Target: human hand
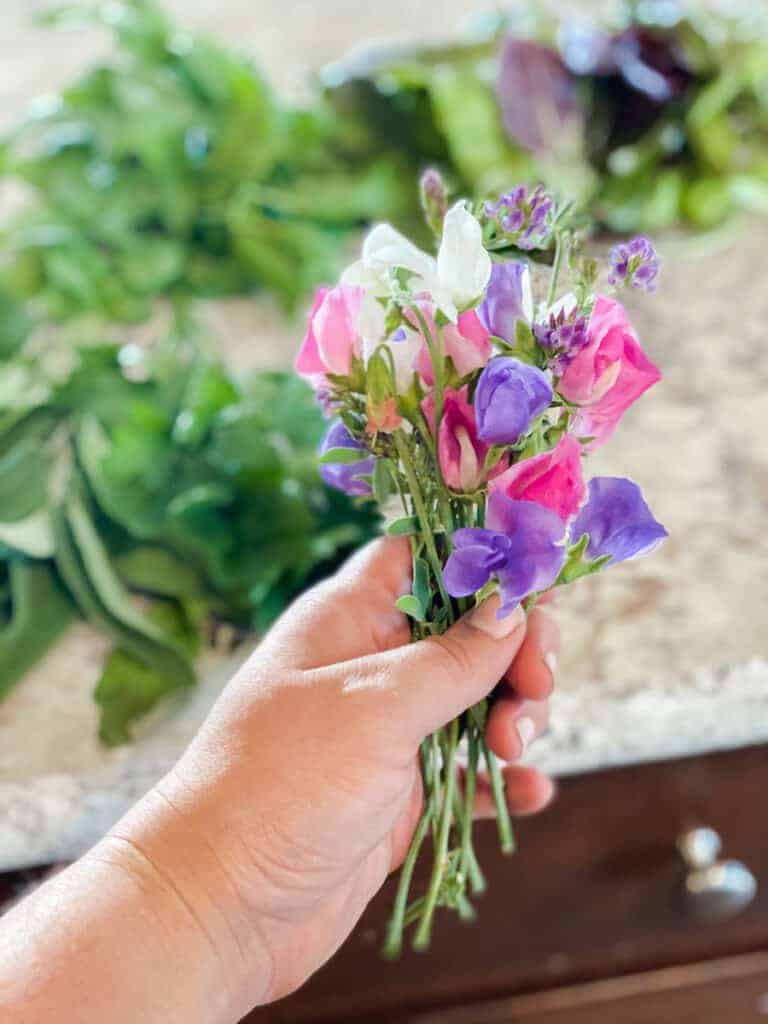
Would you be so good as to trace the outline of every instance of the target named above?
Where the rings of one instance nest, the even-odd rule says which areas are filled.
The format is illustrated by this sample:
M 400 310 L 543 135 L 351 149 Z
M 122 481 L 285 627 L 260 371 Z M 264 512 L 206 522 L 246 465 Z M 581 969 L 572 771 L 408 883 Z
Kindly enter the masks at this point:
M 422 793 L 417 750 L 423 738 L 487 695 L 502 677 L 510 685 L 493 706 L 487 729 L 488 745 L 504 760 L 515 760 L 544 723 L 558 641 L 556 627 L 540 608 L 527 619 L 522 611 L 498 621 L 494 597 L 442 636 L 411 645 L 407 619 L 393 606 L 397 597 L 410 591 L 410 550 L 404 539 L 378 540 L 358 554 L 335 576 L 307 593 L 284 615 L 220 698 L 196 740 L 174 770 L 112 833 L 113 855 L 145 874 L 148 869 L 178 890 L 197 924 L 210 936 L 219 960 L 227 965 L 228 1003 L 237 1015 L 293 991 L 339 947 L 391 870 L 402 862 L 420 814 Z M 507 799 L 512 813 L 529 814 L 544 807 L 554 794 L 551 782 L 534 768 L 511 764 L 504 770 Z M 488 780 L 479 780 L 476 813 L 489 816 L 493 806 Z

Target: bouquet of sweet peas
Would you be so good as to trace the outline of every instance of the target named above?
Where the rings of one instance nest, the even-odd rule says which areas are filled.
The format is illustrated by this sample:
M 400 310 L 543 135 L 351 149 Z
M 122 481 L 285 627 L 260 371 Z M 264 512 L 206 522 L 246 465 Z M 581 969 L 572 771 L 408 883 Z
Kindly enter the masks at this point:
M 661 377 L 643 351 L 615 292 L 620 286 L 653 290 L 659 263 L 652 244 L 643 237 L 615 247 L 608 258 L 606 295 L 596 293 L 601 266 L 584 254 L 565 207 L 542 189 L 515 188 L 494 201 L 450 204 L 439 174 L 428 170 L 422 180 L 422 203 L 438 244 L 436 258 L 421 250 L 386 223 L 373 227 L 363 243 L 361 259 L 347 269 L 337 287 L 319 290 L 296 365 L 333 421 L 320 451 L 324 480 L 351 495 L 380 503 L 389 533 L 410 536 L 413 556 L 413 589 L 397 605 L 411 619 L 414 640 L 445 632 L 458 617 L 498 590 L 500 618 L 522 603 L 527 610 L 546 591 L 653 549 L 666 535 L 633 482 L 622 478 L 594 477 L 587 486 L 581 473 L 584 456 L 609 438 L 625 410 Z M 500 767 L 483 738 L 490 696 L 422 744 L 424 807 L 402 874 L 384 951 L 397 956 L 407 925 L 416 924 L 414 947 L 428 945 L 436 906 L 448 906 L 470 918 L 470 894 L 483 891 L 483 877 L 472 847 L 472 805 L 479 768 L 484 763 L 494 796 L 502 849 L 512 851 L 513 839 Z M 414 863 L 430 834 L 435 853 L 427 893 L 409 903 Z M 560 287 L 567 273 L 569 290 Z

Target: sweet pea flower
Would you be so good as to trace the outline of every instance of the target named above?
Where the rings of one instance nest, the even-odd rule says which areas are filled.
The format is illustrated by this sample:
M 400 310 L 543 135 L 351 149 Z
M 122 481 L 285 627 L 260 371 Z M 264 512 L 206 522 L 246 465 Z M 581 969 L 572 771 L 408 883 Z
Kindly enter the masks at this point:
M 448 389 L 444 392 L 442 419 L 437 430 L 438 456 L 442 475 L 446 484 L 451 490 L 462 493 L 472 493 L 480 488 L 486 477 L 484 466 L 489 447 L 478 438 L 474 409 L 467 399 L 467 387 L 458 390 Z M 435 431 L 435 397 L 429 394 L 423 403 L 423 410 L 430 425 Z
M 475 394 L 475 403 L 479 438 L 488 444 L 514 443 L 526 432 L 532 421 L 548 407 L 553 397 L 551 386 L 547 377 L 541 370 L 514 358 L 501 356 L 491 360 L 480 375 Z
M 553 511 L 565 522 L 577 513 L 585 498 L 586 490 L 582 475 L 580 443 L 573 437 L 566 434 L 553 450 L 539 454 L 515 464 L 495 478 L 490 485 L 491 493 L 500 492 L 512 499 L 535 502 Z
M 625 478 L 597 477 L 590 480 L 588 501 L 572 524 L 571 539 L 575 543 L 585 534 L 590 535 L 585 554 L 592 560 L 608 555 L 612 563 L 622 562 L 650 552 L 668 536 L 667 531 L 653 516 L 637 484 Z
M 467 307 L 478 300 L 486 289 L 492 269 L 491 260 L 483 244 L 482 229 L 478 221 L 467 208 L 464 201 L 459 201 L 445 215 L 442 238 L 437 257 L 437 288 L 435 292 L 435 300 L 446 316 L 452 321 L 456 321 L 458 310 Z
M 346 270 L 341 279 L 344 283 L 363 287 L 373 299 L 386 298 L 400 287 L 394 271 L 401 267 L 412 275 L 407 285 L 414 296 L 427 295 L 452 323 L 456 323 L 459 311 L 479 299 L 487 285 L 491 270 L 491 259 L 484 247 L 481 226 L 462 200 L 455 204 L 445 215 L 442 239 L 436 259 L 418 248 L 389 224 L 376 225 L 364 240 L 361 259 Z
M 321 464 L 320 471 L 322 478 L 327 485 L 354 497 L 371 495 L 372 491 L 369 481 L 361 478 L 372 475 L 376 459 L 372 456 L 353 463 L 345 463 Z M 364 451 L 365 449 L 349 432 L 341 420 L 337 420 L 330 427 L 320 446 L 319 452 L 320 456 L 334 448 L 346 448 Z
M 602 443 L 612 434 L 623 414 L 642 394 L 661 378 L 660 371 L 644 353 L 622 305 L 617 301 L 599 295 L 588 324 L 588 342 L 569 363 L 559 381 L 558 390 L 569 401 L 581 406 L 573 426 L 580 434 L 593 436 L 595 445 Z
M 327 374 L 346 375 L 350 372 L 353 355 L 359 355 L 361 350 L 361 339 L 357 328 L 363 295 L 359 287 L 341 284 L 331 289 L 319 288 L 316 293 L 305 338 L 295 362 L 296 371 L 306 378 L 316 387 L 322 384 Z
M 528 265 L 522 261 L 509 261 L 493 264 L 485 297 L 478 307 L 477 316 L 490 334 L 500 338 L 510 344 L 515 344 L 516 324 L 519 319 L 529 324 L 533 318 L 533 305 L 530 270 Z
M 459 376 L 463 377 L 482 367 L 487 363 L 492 351 L 490 336 L 474 310 L 468 310 L 458 316 L 456 324 L 449 323 L 441 329 L 445 357 L 450 357 Z M 422 339 L 420 351 L 414 367 L 427 385 L 434 385 L 434 370 L 431 356 L 426 341 Z M 420 304 L 422 313 L 433 338 L 437 338 L 434 318 L 433 309 L 427 304 Z M 415 318 L 411 312 L 407 317 L 415 323 Z
M 453 597 L 464 597 L 475 593 L 494 577 L 498 579 L 501 599 L 499 618 L 509 614 L 523 598 L 532 593 L 548 590 L 555 581 L 563 565 L 565 552 L 562 544 L 565 528 L 561 519 L 553 512 L 534 502 L 512 500 L 497 490 L 489 497 L 486 520 L 487 528 L 466 528 L 457 530 L 452 537 L 453 550 L 445 566 L 444 577 L 447 590 Z

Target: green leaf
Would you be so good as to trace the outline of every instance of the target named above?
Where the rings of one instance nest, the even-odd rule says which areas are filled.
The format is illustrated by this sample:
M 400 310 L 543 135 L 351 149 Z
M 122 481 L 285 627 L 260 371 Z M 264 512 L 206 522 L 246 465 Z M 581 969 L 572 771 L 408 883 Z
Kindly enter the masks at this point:
M 425 619 L 425 612 L 423 607 L 419 600 L 413 595 L 404 595 L 395 602 L 397 608 L 404 613 L 418 622 L 423 622 Z
M 413 580 L 412 593 L 423 609 L 428 609 L 432 601 L 432 594 L 430 586 L 430 575 L 428 563 L 423 559 L 419 557 L 415 557 L 413 561 Z
M 408 516 L 399 518 L 389 523 L 386 527 L 386 534 L 393 536 L 398 536 L 417 535 L 420 531 L 420 525 L 417 517 Z
M 364 460 L 370 457 L 370 452 L 363 449 L 349 448 L 344 447 L 342 448 L 331 448 L 317 459 L 320 465 L 335 464 L 353 464 Z
M 384 507 L 393 492 L 393 477 L 394 467 L 390 459 L 378 458 L 375 463 L 372 478 L 372 486 L 374 497 L 380 507 Z
M 9 523 L 0 521 L 0 543 L 20 553 L 38 559 L 50 559 L 54 553 L 54 541 L 50 518 L 47 508 L 34 513 L 25 519 Z
M 115 558 L 115 567 L 119 576 L 130 588 L 161 596 L 174 597 L 198 597 L 201 592 L 201 582 L 198 572 L 178 555 L 170 550 L 156 546 L 143 545 L 134 548 L 128 552 Z
M 100 710 L 99 737 L 105 745 L 111 747 L 129 742 L 132 738 L 131 726 L 160 702 L 179 689 L 178 682 L 174 676 L 164 673 L 161 668 L 147 663 L 125 650 L 117 648 L 108 657 L 94 693 L 94 699 Z
M 611 555 L 602 556 L 595 560 L 584 560 L 584 556 L 589 543 L 589 535 L 585 533 L 576 544 L 571 546 L 568 550 L 566 560 L 556 582 L 556 586 L 569 584 L 580 578 L 593 574 L 599 571 L 611 561 Z
M 540 366 L 542 362 L 542 352 L 529 325 L 523 319 L 518 319 L 515 324 L 515 340 L 514 353 L 517 359 L 535 366 Z
M 8 564 L 11 607 L 11 621 L 0 630 L 0 699 L 37 662 L 75 618 L 75 610 L 49 564 L 29 561 L 22 558 L 12 558 Z

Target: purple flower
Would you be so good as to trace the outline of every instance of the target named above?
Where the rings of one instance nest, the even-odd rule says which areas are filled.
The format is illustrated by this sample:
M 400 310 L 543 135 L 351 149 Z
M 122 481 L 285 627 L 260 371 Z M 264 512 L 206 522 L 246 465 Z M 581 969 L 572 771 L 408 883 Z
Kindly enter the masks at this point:
M 498 614 L 501 618 L 512 611 L 523 598 L 532 593 L 547 590 L 556 580 L 564 561 L 563 539 L 565 527 L 558 514 L 534 502 L 513 500 L 496 491 L 488 500 L 487 529 L 475 528 L 460 529 L 452 535 L 453 551 L 445 565 L 444 577 L 447 590 L 454 597 L 468 596 L 477 592 L 492 578 L 498 578 L 502 604 Z
M 551 385 L 546 375 L 539 369 L 511 357 L 497 357 L 488 363 L 481 374 L 475 391 L 474 402 L 479 438 L 487 444 L 513 444 L 527 431 L 531 422 L 549 406 L 553 396 Z
M 543 249 L 548 246 L 551 238 L 555 206 L 553 198 L 541 185 L 529 193 L 523 184 L 501 196 L 496 203 L 485 203 L 485 215 L 497 223 L 498 230 L 514 245 L 523 250 Z
M 597 477 L 590 480 L 587 502 L 573 522 L 571 528 L 571 540 L 576 543 L 584 534 L 590 535 L 586 553 L 591 560 L 607 555 L 616 563 L 648 553 L 669 535 L 662 525 L 655 520 L 637 485 L 628 479 L 608 477 Z
M 372 456 L 353 463 L 337 463 L 320 465 L 320 471 L 322 478 L 327 485 L 354 497 L 371 495 L 372 490 L 368 481 L 362 478 L 373 473 L 376 458 Z M 337 420 L 330 428 L 320 446 L 319 453 L 322 455 L 334 448 L 346 448 L 364 451 L 364 446 L 353 437 L 341 421 Z
M 516 324 L 518 320 L 530 321 L 532 313 L 532 302 L 530 278 L 530 270 L 523 261 L 508 261 L 493 264 L 489 282 L 483 302 L 477 307 L 476 313 L 479 319 L 489 333 L 514 345 L 516 333 Z
M 615 286 L 629 286 L 650 292 L 655 290 L 660 263 L 656 250 L 650 240 L 644 236 L 637 236 L 628 242 L 615 245 L 609 254 L 610 270 L 609 282 Z
M 551 358 L 551 366 L 558 376 L 562 374 L 569 363 L 588 343 L 588 318 L 581 313 L 578 306 L 574 304 L 569 310 L 563 304 L 558 312 L 550 312 L 548 319 L 533 325 L 533 332 L 538 342 Z

